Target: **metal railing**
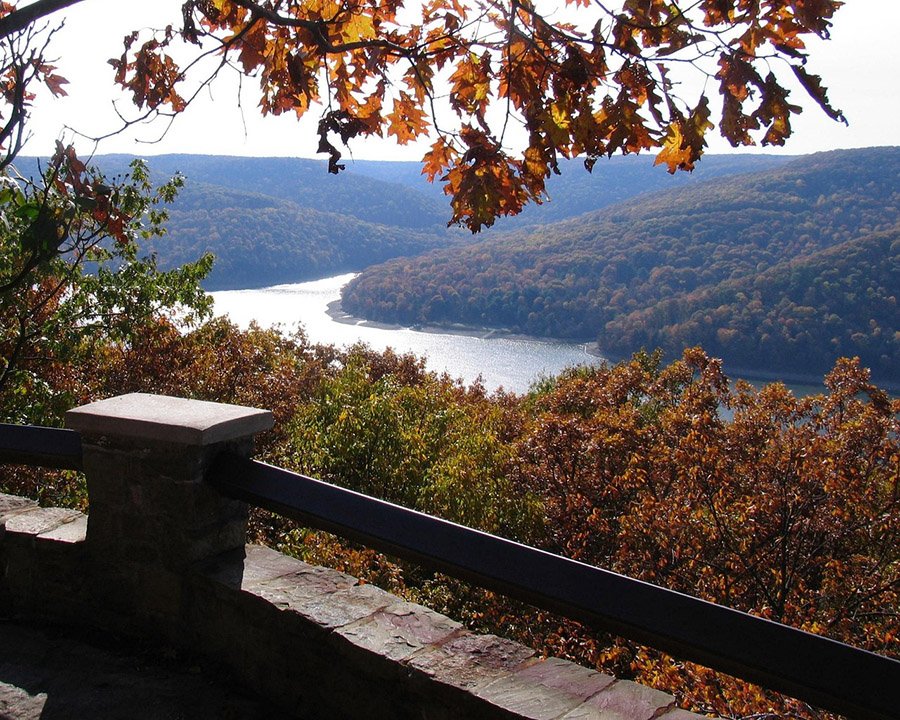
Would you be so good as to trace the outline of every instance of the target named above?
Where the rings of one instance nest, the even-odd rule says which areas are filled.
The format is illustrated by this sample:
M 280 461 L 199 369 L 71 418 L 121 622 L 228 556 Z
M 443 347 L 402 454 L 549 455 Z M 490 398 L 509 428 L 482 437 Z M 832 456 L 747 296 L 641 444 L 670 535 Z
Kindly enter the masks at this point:
M 556 555 L 408 509 L 302 475 L 225 452 L 212 465 L 206 479 L 223 494 L 459 578 L 587 624 L 784 693 L 827 710 L 864 720 L 897 719 L 900 706 L 900 661 Z M 56 457 L 64 468 L 80 466 L 80 444 L 64 431 L 34 428 L 11 431 L 0 425 L 0 462 L 42 457 L 47 467 Z M 53 445 L 52 452 L 38 452 L 41 442 Z
M 207 479 L 222 493 L 317 528 L 324 529 L 401 558 L 408 559 L 522 601 L 781 692 L 823 708 L 855 718 L 886 720 L 896 718 L 900 704 L 900 662 L 842 643 L 465 527 L 256 461 L 224 454 L 212 467 Z
M 32 465 L 56 469 L 67 469 L 80 470 L 82 466 L 82 447 L 80 433 L 70 430 L 43 427 L 0 424 L 0 462 Z

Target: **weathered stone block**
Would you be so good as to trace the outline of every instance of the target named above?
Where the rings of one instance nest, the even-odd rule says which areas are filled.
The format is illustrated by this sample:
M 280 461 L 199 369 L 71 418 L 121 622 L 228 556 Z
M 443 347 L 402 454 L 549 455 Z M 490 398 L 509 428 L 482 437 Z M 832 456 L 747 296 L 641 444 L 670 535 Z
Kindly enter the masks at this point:
M 87 540 L 94 554 L 118 556 L 125 560 L 164 564 L 172 568 L 185 569 L 195 561 L 244 546 L 248 509 L 246 504 L 222 496 L 202 478 L 205 468 L 222 446 L 190 447 L 153 440 L 140 445 L 137 439 L 103 437 L 84 444 L 84 463 L 91 503 Z
M 2 525 L 7 518 L 17 513 L 32 509 L 37 507 L 37 503 L 28 499 L 16 496 L 0 493 L 0 525 Z
M 66 425 L 85 434 L 111 435 L 200 446 L 251 436 L 272 428 L 274 420 L 271 412 L 241 406 L 139 393 L 135 393 L 99 401 L 66 412 Z
M 562 659 L 548 657 L 517 672 L 514 677 L 520 681 L 558 690 L 584 701 L 609 687 L 615 680 L 614 676 L 607 675 Z
M 519 672 L 502 678 L 486 686 L 475 690 L 475 695 L 515 717 L 530 720 L 555 720 L 584 703 L 583 689 L 579 688 L 578 694 L 574 694 L 564 689 L 542 683 L 532 676 L 524 675 L 533 665 Z M 564 686 L 565 682 L 561 679 L 555 679 L 552 684 Z M 553 671 L 560 672 L 560 666 L 556 666 Z
M 200 565 L 196 570 L 198 574 L 214 582 L 236 590 L 249 590 L 258 583 L 275 579 L 289 574 L 305 572 L 314 568 L 301 561 L 269 548 L 257 545 L 249 545 L 230 552 L 220 554 Z
M 0 718 L 8 718 L 16 720 L 41 720 L 46 703 L 48 699 L 46 693 L 29 694 L 27 691 L 10 684 L 0 682 Z
M 310 574 L 303 577 L 315 581 L 300 583 L 283 578 L 261 583 L 254 589 L 254 593 L 280 610 L 283 616 L 276 621 L 282 626 L 300 629 L 309 624 L 325 630 L 333 630 L 369 616 L 396 601 L 395 597 L 380 589 L 370 585 L 358 585 L 343 587 L 331 584 L 335 581 L 331 576 Z M 303 621 L 299 626 L 294 619 Z
M 406 659 L 407 666 L 423 674 L 429 683 L 440 683 L 462 690 L 471 691 L 485 686 L 522 668 L 526 663 L 535 661 L 534 652 L 521 644 L 491 635 L 479 635 L 463 631 L 441 643 L 424 648 L 416 652 Z
M 358 648 L 370 651 L 382 658 L 396 662 L 406 659 L 415 652 L 429 645 L 440 643 L 462 629 L 461 624 L 422 606 L 402 601 L 393 603 L 360 620 L 338 628 L 336 633 Z
M 26 511 L 13 514 L 5 519 L 6 532 L 11 535 L 16 534 L 33 536 L 54 530 L 67 523 L 78 519 L 82 514 L 75 510 L 48 507 L 44 508 L 36 507 Z
M 68 544 L 81 543 L 85 541 L 87 530 L 87 516 L 83 514 L 79 513 L 71 522 L 67 522 L 53 529 L 43 532 L 38 536 L 38 540 L 46 541 L 47 546 L 51 550 L 59 544 Z
M 674 707 L 674 697 L 659 691 L 630 681 L 616 681 L 601 692 L 587 700 L 584 704 L 563 716 L 563 720 L 653 720 Z

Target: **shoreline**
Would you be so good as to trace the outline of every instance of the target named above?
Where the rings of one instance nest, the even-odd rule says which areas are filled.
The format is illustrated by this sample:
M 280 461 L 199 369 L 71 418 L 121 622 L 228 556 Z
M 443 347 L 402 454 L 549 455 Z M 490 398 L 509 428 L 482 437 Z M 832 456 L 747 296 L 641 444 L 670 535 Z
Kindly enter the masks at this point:
M 389 331 L 404 330 L 433 335 L 453 335 L 484 340 L 503 339 L 540 343 L 550 345 L 580 346 L 583 353 L 592 359 L 592 363 L 585 360 L 585 364 L 596 364 L 603 361 L 613 364 L 629 358 L 613 353 L 604 353 L 596 341 L 576 341 L 571 339 L 539 337 L 497 328 L 472 326 L 459 323 L 442 323 L 410 326 L 364 319 L 344 312 L 339 296 L 326 304 L 326 314 L 331 321 L 345 325 Z M 740 367 L 730 367 L 726 364 L 724 370 L 731 381 L 744 380 L 756 385 L 778 382 L 790 385 L 806 386 L 805 394 L 809 392 L 827 392 L 824 383 L 825 371 L 821 375 L 793 373 L 774 374 L 769 371 Z M 894 396 L 900 395 L 900 383 L 874 379 L 874 385 Z M 308 283 L 329 280 L 333 278 L 304 281 Z M 354 275 L 348 272 L 348 279 Z
M 327 304 L 327 314 L 333 321 L 348 325 L 385 330 L 411 329 L 416 332 L 432 334 L 457 335 L 487 340 L 501 338 L 551 344 L 582 345 L 584 352 L 591 357 L 614 364 L 628 358 L 603 353 L 596 341 L 577 342 L 569 339 L 538 337 L 495 328 L 471 326 L 457 323 L 436 324 L 409 326 L 399 324 L 368 320 L 344 312 L 340 298 Z M 821 392 L 827 392 L 824 384 L 825 372 L 821 376 L 792 373 L 784 373 L 776 376 L 769 372 L 740 367 L 729 368 L 725 366 L 724 370 L 730 381 L 744 380 L 753 384 L 768 384 L 779 382 L 789 385 L 799 385 L 814 388 L 821 388 Z M 896 395 L 900 394 L 900 384 L 875 379 L 873 384 L 891 394 Z
M 430 334 L 453 335 L 476 338 L 487 340 L 500 338 L 556 345 L 582 345 L 585 353 L 603 360 L 610 360 L 607 356 L 601 354 L 595 342 L 558 338 L 538 337 L 496 328 L 471 326 L 459 323 L 434 324 L 409 326 L 400 324 L 369 320 L 351 315 L 343 310 L 340 297 L 327 304 L 326 313 L 333 321 L 347 325 L 384 330 L 400 330 L 409 329 L 413 331 Z

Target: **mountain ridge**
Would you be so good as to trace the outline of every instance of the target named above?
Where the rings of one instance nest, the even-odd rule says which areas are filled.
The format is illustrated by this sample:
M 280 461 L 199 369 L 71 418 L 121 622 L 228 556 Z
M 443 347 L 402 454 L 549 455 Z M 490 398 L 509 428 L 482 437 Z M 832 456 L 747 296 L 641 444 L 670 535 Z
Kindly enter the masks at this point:
M 555 218 L 592 206 L 601 207 L 622 196 L 639 194 L 658 185 L 694 183 L 698 178 L 670 176 L 645 156 L 610 159 L 603 172 L 587 173 L 576 160 L 562 162 L 563 174 L 547 182 L 559 200 L 530 208 L 522 218 L 507 218 L 479 237 L 445 225 L 450 215 L 449 201 L 439 183 L 432 185 L 421 174 L 420 162 L 348 161 L 348 169 L 337 176 L 327 174 L 325 161 L 297 158 L 257 158 L 177 154 L 147 157 L 152 176 L 159 182 L 180 171 L 186 178 L 184 190 L 169 209 L 168 237 L 150 242 L 146 250 L 157 253 L 161 266 L 168 268 L 212 251 L 218 260 L 204 286 L 210 290 L 258 287 L 355 271 L 397 257 L 411 257 L 428 251 L 500 236 L 514 228 L 545 216 Z M 774 156 L 710 156 L 700 174 L 740 172 L 750 167 L 784 164 L 785 160 Z M 109 174 L 126 173 L 132 155 L 97 155 L 92 161 Z
M 531 335 L 597 341 L 601 349 L 623 354 L 640 349 L 616 321 L 626 317 L 665 327 L 667 310 L 675 300 L 735 279 L 759 276 L 789 258 L 800 261 L 832 246 L 874 233 L 895 231 L 900 203 L 900 147 L 822 153 L 798 159 L 782 167 L 648 195 L 542 228 L 518 231 L 451 251 L 437 250 L 413 259 L 398 259 L 365 271 L 344 290 L 343 308 L 354 315 L 386 322 L 433 324 L 447 322 L 502 328 Z M 874 328 L 856 328 L 834 346 L 864 357 L 878 374 L 896 379 L 897 313 L 893 306 L 879 306 Z M 775 358 L 782 370 L 820 371 L 835 355 L 831 348 L 818 346 L 795 353 L 797 360 Z M 862 277 L 857 267 L 854 279 L 863 295 L 896 299 L 895 275 Z M 766 342 L 751 351 L 745 347 L 732 361 L 757 368 L 765 364 Z M 663 343 L 670 354 L 707 336 L 698 331 L 677 333 L 683 343 Z M 868 259 L 873 268 L 880 262 L 896 267 L 895 244 L 879 245 L 887 256 Z M 654 325 L 643 335 L 651 347 L 666 335 Z M 606 331 L 618 333 L 614 342 L 606 343 Z M 827 301 L 816 309 L 831 316 Z M 725 325 L 723 330 L 750 331 Z

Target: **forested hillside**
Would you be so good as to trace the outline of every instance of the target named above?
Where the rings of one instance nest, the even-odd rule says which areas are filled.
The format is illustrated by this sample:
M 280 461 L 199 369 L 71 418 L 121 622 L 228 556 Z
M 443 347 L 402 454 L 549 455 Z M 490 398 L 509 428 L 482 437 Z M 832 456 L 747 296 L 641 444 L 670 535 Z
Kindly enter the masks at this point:
M 211 252 L 216 261 L 204 285 L 207 290 L 246 288 L 301 281 L 355 270 L 399 256 L 412 256 L 428 250 L 470 240 L 470 234 L 447 229 L 445 204 L 410 187 L 356 174 L 329 175 L 321 161 L 287 158 L 250 158 L 190 155 L 160 155 L 147 161 L 152 177 L 160 183 L 178 173 L 184 177 L 185 186 L 168 208 L 167 236 L 146 240 L 141 251 L 156 253 L 160 267 L 173 268 Z M 94 157 L 94 161 L 109 177 L 124 176 L 133 158 L 122 154 Z M 16 164 L 24 176 L 36 173 L 40 160 L 22 157 Z
M 366 271 L 344 291 L 344 310 L 364 317 L 412 324 L 452 322 L 506 328 L 535 335 L 597 340 L 602 350 L 625 353 L 659 343 L 675 354 L 684 346 L 702 343 L 714 353 L 721 352 L 732 366 L 801 373 L 822 372 L 841 354 L 859 355 L 883 378 L 897 381 L 897 225 L 900 220 L 900 148 L 883 148 L 818 154 L 793 161 L 782 168 L 703 183 L 638 198 L 575 219 L 413 259 L 400 259 Z M 731 302 L 736 311 L 712 312 Z
M 213 268 L 204 285 L 208 290 L 254 287 L 301 281 L 355 270 L 399 256 L 412 256 L 429 249 L 444 247 L 455 237 L 465 241 L 465 236 L 367 222 L 346 214 L 318 210 L 268 195 L 234 190 L 217 185 L 189 182 L 169 210 L 168 235 L 148 243 L 146 248 L 157 253 L 163 267 L 177 266 L 210 251 L 215 257 Z
M 634 347 L 659 347 L 672 356 L 688 345 L 699 344 L 710 354 L 731 359 L 735 365 L 758 361 L 802 373 L 805 368 L 818 370 L 834 357 L 859 357 L 877 376 L 896 382 L 900 365 L 900 344 L 897 337 L 899 312 L 897 295 L 900 290 L 900 224 L 889 231 L 870 234 L 795 260 L 787 260 L 758 275 L 727 281 L 708 289 L 681 295 L 609 321 L 602 334 L 606 349 L 621 354 Z
M 180 154 L 155 156 L 148 162 L 153 176 L 160 182 L 180 172 L 185 178 L 185 188 L 169 208 L 168 237 L 148 244 L 147 249 L 157 253 L 161 267 L 172 268 L 210 251 L 215 257 L 214 268 L 204 285 L 209 290 L 255 287 L 312 279 L 361 269 L 397 257 L 411 257 L 430 250 L 475 240 L 469 232 L 446 228 L 451 209 L 440 182 L 430 184 L 422 175 L 420 162 L 348 161 L 348 170 L 338 176 L 328 174 L 325 161 L 293 158 L 253 158 Z M 772 156 L 710 156 L 692 176 L 682 172 L 673 177 L 652 164 L 652 157 L 613 158 L 589 175 L 579 160 L 561 162 L 562 175 L 553 177 L 547 185 L 553 199 L 543 205 L 529 208 L 522 216 L 501 222 L 482 237 L 493 237 L 502 229 L 571 217 L 657 188 L 694 183 L 699 179 L 783 164 L 785 159 Z M 95 162 L 110 175 L 125 173 L 132 156 L 108 155 L 95 157 Z M 31 158 L 18 163 L 28 174 L 37 161 Z
M 500 219 L 492 228 L 481 230 L 484 237 L 529 225 L 554 222 L 613 205 L 644 193 L 675 188 L 720 177 L 764 170 L 782 166 L 793 159 L 785 156 L 765 155 L 710 155 L 703 158 L 692 173 L 669 174 L 654 164 L 654 157 L 645 155 L 615 156 L 595 165 L 591 173 L 586 172 L 582 159 L 560 159 L 560 175 L 550 175 L 546 182 L 549 200 L 540 205 L 528 205 L 520 215 Z M 446 208 L 448 202 L 440 182 L 429 183 L 422 175 L 420 163 L 357 161 L 348 165 L 349 171 L 393 183 L 401 183 L 442 200 Z
M 427 193 L 428 183 L 423 181 L 424 187 L 415 188 L 388 177 L 382 179 L 351 171 L 335 175 L 328 174 L 325 161 L 296 158 L 261 158 L 178 154 L 153 156 L 149 161 L 152 172 L 162 178 L 178 172 L 185 176 L 188 186 L 198 183 L 218 185 L 235 190 L 266 195 L 295 203 L 302 207 L 354 217 L 367 222 L 420 230 L 443 231 L 449 218 L 448 202 Z M 131 156 L 109 155 L 96 158 L 98 164 L 109 171 L 126 168 Z M 413 166 L 420 170 L 420 163 L 400 163 Z

